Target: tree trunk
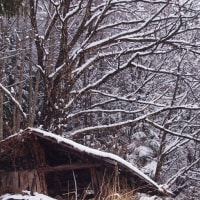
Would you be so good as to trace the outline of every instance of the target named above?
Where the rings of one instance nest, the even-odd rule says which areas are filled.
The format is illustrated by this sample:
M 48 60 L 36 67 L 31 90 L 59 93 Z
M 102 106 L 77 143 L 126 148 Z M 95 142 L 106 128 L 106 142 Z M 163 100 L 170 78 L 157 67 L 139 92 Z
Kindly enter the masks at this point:
M 3 138 L 3 92 L 0 88 L 0 140 L 4 139 Z
M 0 139 L 1 141 L 4 137 L 3 126 L 3 117 L 4 113 L 3 109 L 3 105 L 4 97 L 3 99 L 4 93 L 2 89 L 0 89 Z M 0 70 L 0 83 L 4 82 L 3 81 L 3 79 L 5 75 L 5 59 L 2 59 Z M 3 21 L 1 17 L 0 22 L 0 26 L 2 33 L 3 31 Z M 6 49 L 7 43 L 6 39 L 4 42 L 4 40 L 1 42 L 5 45 L 5 49 Z M 3 51 L 2 52 L 0 55 L 3 57 L 7 54 Z

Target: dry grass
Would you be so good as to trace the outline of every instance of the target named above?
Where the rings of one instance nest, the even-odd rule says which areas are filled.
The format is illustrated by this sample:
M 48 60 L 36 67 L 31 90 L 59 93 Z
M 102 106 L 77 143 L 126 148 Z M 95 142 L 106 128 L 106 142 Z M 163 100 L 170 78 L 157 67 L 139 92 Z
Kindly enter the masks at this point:
M 104 184 L 104 189 L 100 190 L 98 195 L 95 197 L 89 198 L 89 200 L 138 200 L 137 193 L 137 191 L 135 190 L 126 189 L 122 190 L 119 190 L 119 185 L 117 184 L 113 186 L 109 185 L 109 186 L 107 185 L 105 189 L 105 185 Z M 80 199 L 81 200 L 88 200 L 88 196 L 85 192 Z M 106 191 L 104 190 L 106 189 Z
M 97 197 L 92 199 L 95 200 L 138 200 L 137 193 L 137 191 L 132 188 L 129 187 L 131 186 L 127 184 L 126 179 L 124 179 L 124 180 L 119 177 L 119 172 L 117 166 L 116 168 L 111 175 L 105 174 L 104 175 L 101 187 L 100 186 L 100 191 Z
M 113 193 L 109 194 L 106 198 L 105 196 L 105 200 L 138 200 L 137 195 L 134 191 L 128 191 L 130 192 L 123 191 L 125 192 L 115 193 Z
M 104 177 L 103 180 L 101 187 L 99 188 L 99 192 L 97 196 L 93 198 L 89 199 L 92 200 L 138 200 L 137 194 L 137 190 L 133 190 L 133 188 L 131 189 L 126 182 L 120 184 L 120 180 L 118 174 L 119 173 L 115 173 L 110 177 L 108 179 L 108 175 L 105 179 Z M 81 200 L 86 200 L 87 198 L 87 196 L 85 194 L 85 198 L 81 198 Z M 123 188 L 121 187 L 123 184 Z
M 137 200 L 139 199 L 137 194 L 138 190 L 132 185 L 130 185 L 130 181 L 128 184 L 126 178 L 124 179 L 121 177 L 119 177 L 119 173 L 117 168 L 112 172 L 114 173 L 106 173 L 106 171 L 103 175 L 100 183 L 98 182 L 95 186 L 99 186 L 95 188 L 94 187 L 94 186 L 91 182 L 86 189 L 85 187 L 84 190 L 80 192 L 82 193 L 77 194 L 77 191 L 72 191 L 68 193 L 65 193 L 65 199 L 64 196 L 62 200 L 66 199 L 71 200 Z M 96 188 L 96 194 L 95 191 L 94 191 Z
M 126 192 L 122 193 L 124 192 L 118 193 L 111 193 L 106 196 L 107 197 L 103 197 L 99 196 L 98 198 L 92 198 L 88 200 L 138 200 L 137 194 L 132 191 L 130 192 Z M 81 198 L 81 200 L 86 200 L 86 198 Z

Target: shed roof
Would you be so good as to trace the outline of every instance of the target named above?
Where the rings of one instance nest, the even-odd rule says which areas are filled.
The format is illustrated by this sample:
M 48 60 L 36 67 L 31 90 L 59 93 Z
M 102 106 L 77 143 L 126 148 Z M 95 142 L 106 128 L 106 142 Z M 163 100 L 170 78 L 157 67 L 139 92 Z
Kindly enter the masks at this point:
M 155 191 L 157 191 L 158 194 L 170 196 L 174 196 L 174 194 L 163 185 L 158 184 L 142 172 L 136 167 L 131 164 L 120 157 L 114 154 L 105 152 L 91 148 L 85 146 L 75 142 L 71 140 L 55 134 L 36 128 L 29 128 L 25 130 L 11 136 L 1 141 L 0 142 L 0 160 L 4 153 L 4 149 L 5 145 L 10 145 L 8 144 L 12 141 L 22 141 L 22 142 L 28 137 L 33 136 L 33 135 L 37 137 L 45 140 L 50 141 L 61 146 L 72 150 L 95 159 L 102 160 L 109 165 L 117 165 L 121 171 L 125 170 L 126 172 L 127 170 L 130 175 L 133 175 L 143 182 L 148 185 Z

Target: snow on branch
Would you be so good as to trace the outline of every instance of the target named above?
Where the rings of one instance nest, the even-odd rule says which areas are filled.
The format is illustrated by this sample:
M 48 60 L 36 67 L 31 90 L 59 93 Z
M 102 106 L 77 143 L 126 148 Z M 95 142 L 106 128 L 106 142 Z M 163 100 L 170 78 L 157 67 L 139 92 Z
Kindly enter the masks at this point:
M 22 107 L 16 99 L 16 98 L 13 97 L 13 96 L 7 88 L 5 88 L 0 82 L 0 87 L 5 93 L 7 95 L 11 98 L 12 101 L 17 107 L 20 111 L 22 115 L 25 120 L 27 119 L 27 117 L 26 112 L 25 114 Z
M 76 95 L 75 99 L 71 99 L 67 105 L 66 104 L 65 109 L 67 109 L 72 105 L 75 100 L 76 99 L 86 92 L 99 86 L 106 81 L 111 77 L 113 77 L 113 75 L 115 75 L 127 68 L 130 64 L 133 59 L 138 56 L 139 53 L 134 53 L 136 54 L 133 54 L 131 58 L 122 66 L 120 68 L 111 70 L 101 78 L 92 84 L 90 84 L 83 88 L 77 92 L 77 97 Z
M 171 75 L 176 76 L 181 76 L 179 75 L 184 76 L 194 76 L 193 74 L 189 73 L 180 73 L 172 71 L 157 69 L 155 69 L 143 66 L 143 65 L 135 63 L 136 62 L 131 62 L 132 65 L 137 68 L 145 71 L 156 73 Z
M 110 94 L 100 91 L 96 90 L 92 90 L 93 93 L 97 93 L 102 95 L 113 99 L 114 100 L 122 101 L 131 102 L 136 102 L 141 104 L 150 105 L 156 106 L 159 107 L 164 107 L 167 105 L 163 104 L 158 104 L 154 103 L 154 100 L 150 101 L 143 101 L 136 99 L 138 98 L 130 99 L 132 98 L 123 97 L 116 95 Z M 156 99 L 157 101 L 157 98 Z
M 94 131 L 98 131 L 102 130 L 100 131 L 116 128 L 121 128 L 128 125 L 132 125 L 143 120 L 144 120 L 145 117 L 143 117 L 139 118 L 141 117 L 137 118 L 133 120 L 129 120 L 117 123 L 115 123 L 107 125 L 102 125 L 90 127 L 85 128 L 77 130 L 69 134 L 69 137 L 73 139 L 77 139 L 82 137 L 86 135 L 89 132 Z
M 45 73 L 45 72 L 40 65 L 36 65 L 36 66 L 40 71 L 43 76 Z
M 163 154 L 167 155 L 171 153 L 181 146 L 185 145 L 190 139 L 180 138 L 179 136 L 179 139 L 174 141 L 172 144 L 167 146 L 164 151 Z M 200 131 L 199 129 L 197 130 L 193 133 L 192 132 L 191 137 L 195 138 L 196 135 L 197 137 L 197 133 L 198 135 Z
M 65 62 L 57 68 L 56 67 L 56 71 L 50 74 L 49 77 L 50 78 L 54 78 L 55 79 L 58 74 L 61 70 L 66 64 Z
M 144 121 L 148 123 L 161 130 L 165 131 L 170 134 L 176 136 L 181 137 L 199 142 L 200 142 L 200 139 L 197 139 L 192 137 L 188 135 L 182 135 L 178 133 L 171 131 L 147 119 L 156 115 L 169 110 L 189 109 L 196 109 L 200 110 L 200 108 L 194 107 L 180 106 L 176 106 L 174 107 L 167 107 L 156 110 L 156 111 L 145 114 L 132 120 L 128 120 L 111 124 L 105 125 L 94 126 L 81 129 L 77 130 L 73 132 L 69 133 L 69 137 L 76 139 L 84 136 L 89 132 L 93 131 L 106 130 L 116 128 L 121 128 L 125 126 L 134 125 L 139 122 Z
M 49 18 L 51 18 L 51 21 L 45 31 L 44 38 L 45 42 L 49 37 L 50 33 L 54 26 L 58 18 L 58 15 L 56 11 L 55 11 L 52 17 Z M 50 16 L 50 14 L 48 15 Z
M 143 101 L 143 103 L 142 102 L 137 100 L 137 102 L 136 101 L 136 99 L 131 99 L 137 92 L 138 91 L 147 83 L 151 80 L 152 80 L 153 77 L 148 78 L 150 79 L 145 80 L 141 87 L 138 88 L 134 93 L 130 93 L 123 97 L 117 98 L 115 98 L 119 96 L 114 96 L 111 94 L 104 93 L 101 91 L 96 90 L 96 93 L 98 93 L 107 97 L 110 97 L 110 99 L 99 103 L 97 103 L 91 106 L 91 108 L 99 107 L 100 106 L 117 101 L 117 100 L 120 101 L 133 102 L 139 103 L 141 104 L 147 104 L 146 106 L 152 105 L 155 106 L 159 107 L 163 107 L 166 105 L 162 104 L 156 104 L 155 102 L 162 98 L 168 91 L 170 89 L 166 89 L 160 96 L 156 97 L 155 98 L 155 99 L 150 102 L 146 103 L 148 102 Z M 91 90 L 94 91 L 95 93 L 95 90 Z M 122 98 L 124 99 L 119 99 Z
M 166 186 L 167 184 L 169 188 L 173 183 L 175 183 L 176 180 L 178 180 L 176 179 L 188 171 L 196 164 L 199 162 L 200 162 L 200 158 L 198 159 L 189 165 L 190 166 L 184 167 L 181 169 L 172 177 L 167 181 Z
M 76 91 L 76 96 L 73 100 L 72 98 L 65 107 L 64 109 L 68 109 L 73 103 L 74 101 L 86 92 L 92 89 L 96 88 L 107 81 L 114 76 L 118 74 L 129 67 L 130 67 L 132 61 L 139 56 L 143 56 L 148 55 L 153 52 L 152 48 L 154 47 L 154 43 L 147 46 L 145 46 L 141 49 L 132 54 L 128 61 L 118 68 L 117 69 L 113 69 L 108 72 L 98 80 L 95 82 L 90 84 L 78 91 Z M 80 52 L 77 52 L 79 53 L 75 55 L 77 56 Z M 146 52 L 141 52 L 144 51 Z M 80 51 L 82 51 L 81 49 Z M 148 50 L 150 51 L 147 51 Z
M 78 116 L 83 115 L 81 114 L 96 113 L 109 113 L 111 114 L 116 113 L 120 113 L 129 114 L 129 115 L 138 113 L 144 111 L 147 107 L 148 106 L 144 106 L 143 108 L 136 110 L 132 111 L 128 111 L 120 109 L 107 110 L 99 109 L 91 109 L 85 110 L 72 114 L 68 115 L 67 117 L 68 119 L 72 118 L 76 118 Z
M 165 127 L 158 124 L 148 119 L 145 119 L 145 123 L 146 122 L 158 129 L 165 132 L 170 134 L 171 135 L 176 136 L 178 137 L 187 139 L 192 140 L 198 142 L 200 142 L 200 139 L 196 138 L 193 137 L 189 135 L 185 135 L 175 132 L 174 132 L 170 130 L 165 128 Z
M 81 6 L 83 2 L 83 0 L 80 0 L 78 4 L 79 5 L 76 5 L 74 9 L 70 11 L 63 17 L 62 17 L 61 13 L 59 16 L 61 20 L 63 23 L 67 21 L 67 19 L 68 19 L 72 16 L 76 14 L 80 9 L 81 11 Z
M 98 55 L 95 55 L 95 56 L 87 60 L 88 61 L 84 63 L 81 67 L 77 68 L 71 72 L 74 74 L 79 74 L 80 73 L 90 66 L 98 57 Z
M 167 4 L 163 6 L 162 6 L 156 13 L 145 21 L 140 27 L 135 29 L 135 28 L 129 30 L 123 31 L 110 37 L 104 38 L 104 39 L 93 42 L 86 47 L 85 50 L 87 50 L 100 47 L 105 45 L 108 44 L 115 42 L 119 39 L 124 36 L 126 36 L 126 37 L 131 35 L 136 34 L 146 27 L 149 23 L 151 23 L 154 18 L 155 18 L 166 8 Z M 140 34 L 138 36 L 142 34 L 140 32 Z

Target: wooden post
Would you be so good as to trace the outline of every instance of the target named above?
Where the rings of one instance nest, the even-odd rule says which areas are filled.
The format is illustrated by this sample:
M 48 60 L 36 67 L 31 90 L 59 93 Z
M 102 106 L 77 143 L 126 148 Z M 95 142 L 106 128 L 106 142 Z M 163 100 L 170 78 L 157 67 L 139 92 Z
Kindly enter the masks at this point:
M 96 172 L 96 168 L 92 168 L 94 167 L 90 168 L 91 179 L 92 187 L 93 191 L 94 189 L 94 195 L 96 196 L 98 194 L 100 187 L 98 178 Z
M 33 136 L 32 147 L 31 152 L 32 154 L 35 159 L 35 166 L 36 170 L 34 176 L 38 179 L 35 181 L 41 183 L 34 186 L 33 184 L 32 188 L 34 192 L 35 189 L 37 192 L 39 191 L 44 194 L 47 194 L 47 188 L 45 176 L 45 173 L 41 168 L 46 166 L 46 162 L 44 149 L 43 149 L 38 141 Z M 41 188 L 36 188 L 39 187 Z
M 41 189 L 41 193 L 48 195 L 46 194 L 48 194 L 46 181 L 45 177 L 45 173 L 43 171 L 39 170 L 38 171 L 38 175 Z

